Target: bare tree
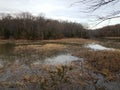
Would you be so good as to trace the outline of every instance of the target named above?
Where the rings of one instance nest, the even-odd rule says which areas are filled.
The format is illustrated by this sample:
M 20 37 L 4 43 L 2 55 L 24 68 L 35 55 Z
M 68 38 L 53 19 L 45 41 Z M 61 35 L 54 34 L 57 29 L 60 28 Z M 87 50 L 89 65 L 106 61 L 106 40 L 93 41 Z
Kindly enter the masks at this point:
M 36 40 L 40 39 L 38 40 L 49 39 L 58 39 L 66 37 L 77 37 L 86 38 L 87 36 L 86 32 L 84 28 L 85 27 L 80 24 L 76 23 L 75 23 L 64 21 L 60 21 L 49 19 L 46 18 L 40 15 L 38 16 L 34 16 L 31 14 L 27 12 L 23 12 L 25 13 L 13 14 L 15 15 L 11 14 L 3 14 L 5 13 L 0 14 L 0 39 L 23 39 Z
M 84 12 L 88 13 L 93 12 L 103 7 L 107 6 L 109 9 L 109 5 L 114 5 L 114 7 L 113 8 L 117 6 L 117 4 L 120 4 L 120 0 L 79 0 L 75 2 L 71 5 L 78 4 L 82 4 L 86 5 L 86 7 L 84 11 Z M 99 23 L 96 24 L 99 24 L 104 21 L 109 20 L 116 18 L 120 18 L 120 12 L 119 8 L 117 9 L 115 11 L 115 9 L 108 14 L 103 16 L 96 16 L 97 18 L 98 21 L 99 19 Z

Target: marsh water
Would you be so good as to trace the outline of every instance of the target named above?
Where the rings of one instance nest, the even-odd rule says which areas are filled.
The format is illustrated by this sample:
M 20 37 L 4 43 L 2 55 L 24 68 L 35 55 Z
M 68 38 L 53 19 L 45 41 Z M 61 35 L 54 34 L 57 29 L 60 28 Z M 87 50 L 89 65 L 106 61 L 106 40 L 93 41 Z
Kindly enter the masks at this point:
M 92 44 L 85 45 L 86 48 L 88 48 L 92 49 L 96 51 L 97 50 L 115 50 L 112 48 L 108 48 L 99 44 L 92 43 Z
M 14 51 L 17 46 L 13 43 L 4 43 L 6 44 L 1 44 L 0 47 L 0 70 L 4 69 L 4 71 L 0 71 L 1 75 L 0 73 L 0 81 L 11 81 L 11 80 L 13 81 L 17 81 L 19 77 L 23 76 L 22 75 L 27 73 L 30 74 L 32 73 L 31 68 L 29 66 L 31 65 L 38 66 L 46 64 L 47 65 L 55 65 L 59 64 L 66 65 L 70 64 L 72 62 L 77 61 L 81 61 L 85 60 L 82 58 L 78 58 L 80 57 L 73 56 L 68 52 L 67 51 L 61 52 L 56 53 L 58 52 L 53 53 L 50 57 L 50 55 L 45 55 L 47 54 L 43 55 L 42 53 L 39 54 L 38 52 L 34 54 L 34 53 L 28 51 L 27 53 L 25 49 L 22 53 L 16 52 L 14 54 Z M 105 81 L 104 76 L 103 76 L 100 74 L 94 74 L 95 77 L 99 78 L 99 79 L 97 83 L 98 86 L 101 85 L 105 87 L 107 87 L 108 90 L 112 90 L 114 89 L 119 90 L 120 86 L 119 82 L 111 82 L 105 83 Z M 95 44 L 91 43 L 93 44 L 84 45 L 85 48 L 89 48 L 95 50 L 113 50 L 113 49 L 105 47 L 99 44 Z M 90 86 L 87 90 L 95 90 L 94 88 Z M 37 45 L 40 47 L 41 47 L 41 45 Z M 13 71 L 14 70 L 16 71 Z
M 1 64 L 5 63 L 10 62 L 8 63 L 18 62 L 22 64 L 31 64 L 29 63 L 38 64 L 54 64 L 52 65 L 59 64 L 68 64 L 73 61 L 79 60 L 83 60 L 83 58 L 79 58 L 71 55 L 70 53 L 65 51 L 61 52 L 56 52 L 51 55 L 43 54 L 44 52 L 42 54 L 42 50 L 41 53 L 37 52 L 39 53 L 35 53 L 32 51 L 28 51 L 28 52 L 25 50 L 22 51 L 24 52 L 19 53 L 19 51 L 18 51 L 14 53 L 14 51 L 17 46 L 13 43 L 6 43 L 4 44 L 0 44 L 0 67 L 4 66 Z M 103 46 L 99 44 L 92 43 L 90 44 L 85 45 L 82 47 L 89 48 L 95 50 L 115 50 L 112 48 L 108 48 Z M 34 47 L 34 46 L 35 45 L 31 46 Z M 37 45 L 40 46 L 42 45 Z
M 22 55 L 22 53 L 18 53 L 17 55 L 17 53 L 13 53 L 16 46 L 15 44 L 11 43 L 4 43 L 6 44 L 1 44 L 0 47 L 0 67 L 3 67 L 5 64 L 6 63 L 10 62 L 8 63 L 18 62 L 22 64 L 32 64 L 30 63 L 35 64 L 48 64 L 52 65 L 61 64 L 68 64 L 73 61 L 80 60 L 82 60 L 82 58 L 80 58 L 73 56 L 69 53 L 65 52 L 54 53 L 54 55 L 50 56 L 45 55 L 47 56 L 39 55 L 41 54 L 37 53 L 29 52 L 29 51 L 25 53 L 25 50 Z
M 48 57 L 42 61 L 39 60 L 33 63 L 34 64 L 43 64 L 54 65 L 58 65 L 56 64 L 60 65 L 58 64 L 67 65 L 69 64 L 73 61 L 82 60 L 84 59 L 73 56 L 70 54 L 59 54 L 61 55 L 57 55 L 52 57 Z
M 30 66 L 34 66 L 49 65 L 67 65 L 71 63 L 73 61 L 82 60 L 84 59 L 73 56 L 69 53 L 65 51 L 61 52 L 60 50 L 60 52 L 56 52 L 52 54 L 49 55 L 49 53 L 45 53 L 41 51 L 39 52 L 41 53 L 33 51 L 31 53 L 31 49 L 29 52 L 29 48 L 27 52 L 26 47 L 25 45 L 25 48 L 21 48 L 24 50 L 17 52 L 15 52 L 15 48 L 18 47 L 22 47 L 20 46 L 16 46 L 15 44 L 11 43 L 4 43 L 6 44 L 1 44 L 0 47 L 0 73 L 1 71 L 0 76 L 0 81 L 12 81 L 10 80 L 14 81 L 15 79 L 15 81 L 24 74 L 31 74 L 32 72 Z M 37 47 L 41 47 L 41 45 L 37 45 Z M 51 51 L 50 53 L 52 53 Z M 34 45 L 33 46 L 34 48 Z

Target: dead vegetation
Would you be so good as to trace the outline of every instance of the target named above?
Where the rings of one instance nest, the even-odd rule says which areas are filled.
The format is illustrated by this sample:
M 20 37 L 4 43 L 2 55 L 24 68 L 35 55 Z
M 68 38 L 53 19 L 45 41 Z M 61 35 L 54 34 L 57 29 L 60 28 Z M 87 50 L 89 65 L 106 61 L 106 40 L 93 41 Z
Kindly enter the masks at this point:
M 57 49 L 58 50 L 63 50 L 67 47 L 66 46 L 58 44 L 46 44 L 44 45 L 31 45 L 17 46 L 15 47 L 14 52 L 17 53 L 15 52 L 25 51 L 32 50 L 30 51 L 40 52 L 42 49 L 43 53 L 45 51 L 49 52 L 47 51 L 53 51 Z
M 105 77 L 109 80 L 113 80 L 118 79 L 117 76 L 118 75 L 120 74 L 120 62 L 119 64 L 120 60 L 120 51 L 87 51 L 79 52 L 80 51 L 76 52 L 75 51 L 74 55 L 83 57 L 84 58 L 89 69 L 90 69 L 95 72 L 98 72 L 104 75 L 105 75 Z
M 78 39 L 63 39 L 59 40 L 56 40 L 44 41 L 44 44 L 36 45 L 17 45 L 14 49 L 14 54 L 18 54 L 18 55 L 27 53 L 30 56 L 36 53 L 40 55 L 40 57 L 45 56 L 50 56 L 55 54 L 59 52 L 59 53 L 62 52 L 62 53 L 67 50 L 74 56 L 76 56 L 84 59 L 84 62 L 78 62 L 80 61 L 72 62 L 72 64 L 67 66 L 62 65 L 54 66 L 48 66 L 34 65 L 30 64 L 29 67 L 32 72 L 32 74 L 27 74 L 27 73 L 20 77 L 23 78 L 17 81 L 19 82 L 12 82 L 14 81 L 8 82 L 0 82 L 0 87 L 13 87 L 13 88 L 17 87 L 22 88 L 22 90 L 26 89 L 27 88 L 38 87 L 38 90 L 40 89 L 43 90 L 68 90 L 72 90 L 67 88 L 69 87 L 70 88 L 74 86 L 75 86 L 73 90 L 77 90 L 75 88 L 83 88 L 80 90 L 84 90 L 84 86 L 90 85 L 91 84 L 90 81 L 93 82 L 97 80 L 97 78 L 94 78 L 91 73 L 99 73 L 103 75 L 107 81 L 112 81 L 119 80 L 120 68 L 120 51 L 118 50 L 111 51 L 113 50 L 105 51 L 94 51 L 84 47 L 81 45 L 87 44 L 93 42 L 92 40 Z M 20 71 L 24 71 L 20 69 L 23 69 L 21 63 L 17 64 L 10 64 L 9 67 L 13 73 L 17 70 Z M 36 59 L 30 57 L 28 61 L 26 62 L 30 62 L 30 59 Z M 6 66 L 7 67 L 3 70 L 7 70 L 8 67 Z M 96 85 L 94 84 L 95 89 L 96 87 Z M 35 89 L 30 89 L 33 90 Z
M 13 82 L 2 82 L 0 83 L 0 87 L 16 88 L 16 87 L 21 89 L 24 90 L 34 87 L 34 89 L 39 90 L 39 89 L 42 90 L 60 90 L 58 89 L 65 90 L 77 90 L 74 88 L 80 88 L 82 86 L 86 86 L 88 83 L 88 81 L 86 80 L 90 79 L 90 78 L 86 72 L 86 74 L 81 71 L 83 69 L 81 68 L 78 69 L 78 66 L 76 66 L 73 64 L 66 66 L 65 65 L 49 66 L 42 66 L 38 68 L 40 69 L 42 73 L 38 73 L 34 72 L 35 67 L 31 67 L 31 68 L 33 72 L 32 74 L 24 74 L 20 80 L 16 82 L 12 81 Z M 79 70 L 76 70 L 77 69 Z M 72 88 L 74 89 L 71 89 Z

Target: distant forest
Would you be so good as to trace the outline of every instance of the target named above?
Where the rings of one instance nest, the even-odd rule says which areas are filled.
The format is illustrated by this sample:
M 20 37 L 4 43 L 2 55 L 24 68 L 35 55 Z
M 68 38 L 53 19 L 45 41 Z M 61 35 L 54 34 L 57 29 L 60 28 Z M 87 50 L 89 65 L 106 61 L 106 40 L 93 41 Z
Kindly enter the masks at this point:
M 120 37 L 120 24 L 116 24 L 118 25 L 105 26 L 105 27 L 94 30 L 90 31 L 89 36 L 98 37 Z
M 86 27 L 79 23 L 78 23 L 63 21 L 54 20 L 50 19 L 47 19 L 42 16 L 33 16 L 32 14 L 28 13 L 22 13 L 18 14 L 13 14 L 15 15 L 9 14 L 1 14 L 0 17 L 0 39 L 20 39 L 37 40 L 53 39 L 70 38 L 76 37 L 80 38 L 84 38 L 99 37 L 120 37 L 120 25 L 111 26 L 107 26 L 96 30 L 89 30 L 85 28 Z
M 68 37 L 66 38 L 73 37 L 80 37 L 84 38 L 88 35 L 86 35 L 86 31 L 82 25 L 77 23 L 70 22 L 64 21 L 59 21 L 55 20 L 47 19 L 42 16 L 36 16 L 36 17 L 32 15 L 29 13 L 20 13 L 22 14 L 17 14 L 13 16 L 14 15 L 6 14 L 2 14 L 0 21 L 0 38 L 3 39 L 31 39 L 29 40 L 39 39 L 43 40 L 44 39 L 56 39 L 63 38 Z

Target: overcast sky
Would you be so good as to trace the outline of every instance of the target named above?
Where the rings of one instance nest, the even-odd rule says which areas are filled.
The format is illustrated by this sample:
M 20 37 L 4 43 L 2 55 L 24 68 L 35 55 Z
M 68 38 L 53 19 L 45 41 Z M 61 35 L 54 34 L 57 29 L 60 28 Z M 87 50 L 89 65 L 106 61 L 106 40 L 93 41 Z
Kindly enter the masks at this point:
M 107 7 L 105 7 L 100 10 L 93 13 L 85 13 L 81 12 L 82 10 L 85 6 L 81 4 L 76 4 L 78 5 L 69 6 L 75 1 L 77 0 L 0 0 L 0 13 L 14 13 L 25 12 L 29 12 L 35 15 L 40 15 L 38 14 L 42 13 L 46 16 L 44 17 L 55 19 L 71 21 L 80 23 L 87 24 L 91 27 L 95 25 L 94 21 L 94 17 L 90 16 L 93 15 L 104 15 L 104 12 L 107 12 L 113 10 L 118 9 L 120 5 L 120 3 L 116 6 L 112 6 L 108 9 L 105 8 Z M 97 26 L 96 28 L 99 27 L 104 26 L 108 24 L 113 24 L 120 23 L 120 19 L 115 19 L 110 21 L 107 21 Z M 101 10 L 103 9 L 107 9 L 105 11 Z

